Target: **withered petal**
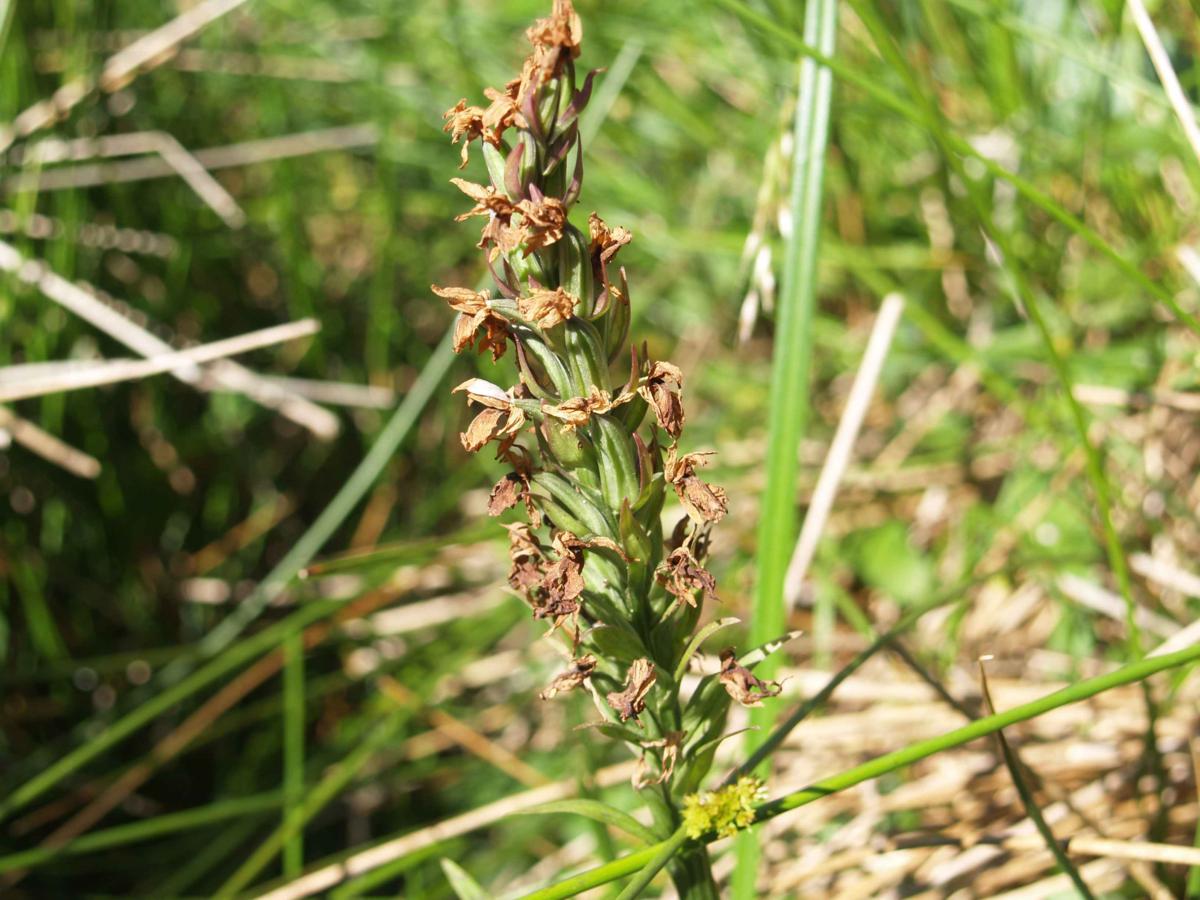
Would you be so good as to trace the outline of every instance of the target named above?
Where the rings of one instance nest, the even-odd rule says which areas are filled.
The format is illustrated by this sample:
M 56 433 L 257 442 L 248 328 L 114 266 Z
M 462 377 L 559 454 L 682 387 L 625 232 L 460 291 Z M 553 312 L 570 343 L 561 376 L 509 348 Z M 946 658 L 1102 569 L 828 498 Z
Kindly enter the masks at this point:
M 586 655 L 573 661 L 570 667 L 555 677 L 551 684 L 538 695 L 543 700 L 548 700 L 560 693 L 568 692 L 578 687 L 591 676 L 597 665 L 597 659 L 591 655 Z
M 762 700 L 776 696 L 781 693 L 782 687 L 778 682 L 761 680 L 746 668 L 738 664 L 736 657 L 730 648 L 720 654 L 721 666 L 719 680 L 729 695 L 743 706 L 753 707 L 762 706 Z
M 656 681 L 657 675 L 654 665 L 646 658 L 638 658 L 632 662 L 627 672 L 624 691 L 607 693 L 606 700 L 623 722 L 631 718 L 636 719 L 645 708 L 645 698 Z

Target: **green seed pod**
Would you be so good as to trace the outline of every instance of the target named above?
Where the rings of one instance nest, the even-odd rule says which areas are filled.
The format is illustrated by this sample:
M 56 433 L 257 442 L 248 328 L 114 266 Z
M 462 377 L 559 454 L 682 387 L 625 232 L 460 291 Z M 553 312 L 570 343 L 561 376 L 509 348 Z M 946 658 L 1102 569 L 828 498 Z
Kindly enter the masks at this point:
M 492 184 L 504 191 L 509 200 L 514 202 L 520 198 L 511 195 L 505 185 L 505 156 L 502 151 L 487 141 L 482 141 L 481 148 L 486 168 Z
M 592 300 L 592 279 L 591 264 L 583 234 L 576 228 L 568 223 L 562 240 L 558 242 L 559 264 L 559 285 L 580 301 L 576 312 L 577 316 L 590 316 Z
M 571 470 L 596 470 L 597 458 L 590 439 L 578 429 L 570 429 L 558 421 L 548 417 L 539 432 L 545 440 L 551 455 L 562 467 Z
M 620 509 L 637 498 L 640 494 L 635 464 L 635 449 L 629 434 L 620 422 L 611 415 L 597 415 L 592 417 L 591 430 L 596 443 L 597 463 L 602 493 L 606 505 L 612 509 Z
M 566 354 L 574 376 L 578 379 L 578 396 L 587 396 L 593 386 L 608 390 L 607 359 L 602 350 L 600 337 L 595 328 L 587 320 L 575 317 L 564 324 L 563 334 Z

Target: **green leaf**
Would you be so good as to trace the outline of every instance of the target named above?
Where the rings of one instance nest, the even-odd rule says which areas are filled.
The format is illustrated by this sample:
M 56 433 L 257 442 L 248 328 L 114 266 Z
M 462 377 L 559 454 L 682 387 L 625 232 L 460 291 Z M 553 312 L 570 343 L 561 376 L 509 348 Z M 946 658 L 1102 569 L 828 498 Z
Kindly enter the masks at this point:
M 647 655 L 647 649 L 632 630 L 614 625 L 600 625 L 593 628 L 587 633 L 586 638 L 603 658 L 617 661 L 626 664 L 634 659 Z
M 577 814 L 616 828 L 634 838 L 640 843 L 649 845 L 657 842 L 658 838 L 652 831 L 624 811 L 596 800 L 577 798 L 549 802 L 518 811 L 513 815 L 537 815 L 567 813 Z
M 457 864 L 448 858 L 441 858 L 440 864 L 452 889 L 459 900 L 488 900 L 489 895 L 485 891 L 468 873 Z
M 732 625 L 740 623 L 741 620 L 735 617 L 727 617 L 709 623 L 696 634 L 689 643 L 680 659 L 673 676 L 675 683 L 679 683 L 686 671 L 691 658 L 708 638 L 719 631 Z

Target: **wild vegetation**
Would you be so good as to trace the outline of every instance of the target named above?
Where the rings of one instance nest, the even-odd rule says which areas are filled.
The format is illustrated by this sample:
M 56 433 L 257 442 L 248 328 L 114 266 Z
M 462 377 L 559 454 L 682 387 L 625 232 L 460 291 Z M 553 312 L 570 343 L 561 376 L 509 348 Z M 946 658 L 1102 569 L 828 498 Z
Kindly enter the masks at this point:
M 397 4 L 216 0 L 174 5 L 0 2 L 0 678 L 0 876 L 5 896 L 827 896 L 1179 896 L 1200 891 L 1196 770 L 1197 459 L 1200 133 L 1195 123 L 1197 11 L 1179 4 L 1056 3 L 996 8 L 966 0 L 655 3 L 519 0 Z

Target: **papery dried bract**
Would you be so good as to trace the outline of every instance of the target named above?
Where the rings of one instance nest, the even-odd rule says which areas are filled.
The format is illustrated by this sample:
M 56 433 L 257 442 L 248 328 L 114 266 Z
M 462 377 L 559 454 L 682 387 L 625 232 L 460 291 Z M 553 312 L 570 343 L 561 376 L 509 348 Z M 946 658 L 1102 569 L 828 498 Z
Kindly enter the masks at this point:
M 639 758 L 631 779 L 633 787 L 638 790 L 669 781 L 674 771 L 685 735 L 682 731 L 670 731 L 662 738 L 657 740 L 642 742 L 643 753 Z M 648 774 L 647 751 L 652 749 L 660 749 L 659 774 L 653 778 Z
M 580 598 L 585 586 L 582 576 L 583 560 L 583 543 L 570 533 L 559 531 L 553 537 L 553 548 L 559 558 L 544 570 L 544 578 L 542 584 L 546 595 L 542 603 L 534 611 L 535 618 L 553 618 L 557 624 L 567 617 L 577 614 L 581 608 Z
M 542 412 L 560 421 L 570 430 L 587 424 L 593 414 L 601 414 L 609 412 L 620 402 L 627 402 L 628 397 L 618 397 L 616 402 L 609 392 L 593 385 L 588 396 L 573 398 L 556 405 L 543 404 Z
M 508 530 L 510 543 L 509 554 L 511 564 L 508 579 L 509 584 L 516 590 L 523 592 L 529 597 L 542 588 L 544 577 L 542 566 L 544 555 L 540 544 L 531 526 L 523 523 L 516 523 L 503 526 Z
M 464 97 L 453 107 L 444 113 L 442 117 L 447 120 L 443 127 L 444 131 L 451 133 L 453 143 L 457 144 L 462 139 L 460 168 L 464 168 L 468 163 L 470 141 L 483 136 L 485 125 L 485 111 L 477 106 L 469 106 Z
M 513 404 L 513 394 L 502 390 L 497 386 L 483 379 L 470 379 L 455 388 L 453 392 L 466 392 L 469 399 L 486 407 L 472 421 L 465 432 L 460 437 L 464 448 L 471 452 L 476 452 L 492 440 L 501 440 L 501 453 L 508 449 L 504 446 L 515 440 L 526 424 L 525 412 Z
M 522 200 L 516 206 L 522 217 L 511 226 L 514 232 L 511 241 L 522 247 L 525 256 L 561 240 L 567 220 L 566 208 L 560 199 L 545 196 L 539 203 L 529 200 Z
M 491 349 L 494 362 L 502 357 L 506 351 L 509 334 L 508 323 L 502 316 L 488 306 L 489 296 L 487 292 L 458 287 L 440 287 L 432 284 L 431 289 L 437 295 L 447 300 L 450 307 L 460 314 L 454 328 L 453 347 L 456 353 L 473 346 L 481 328 L 484 332 L 480 340 L 480 351 Z

